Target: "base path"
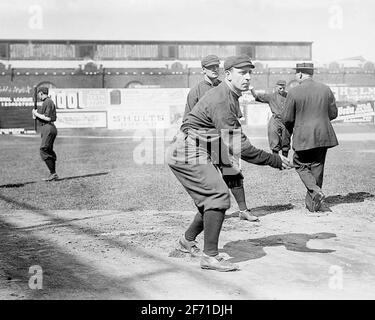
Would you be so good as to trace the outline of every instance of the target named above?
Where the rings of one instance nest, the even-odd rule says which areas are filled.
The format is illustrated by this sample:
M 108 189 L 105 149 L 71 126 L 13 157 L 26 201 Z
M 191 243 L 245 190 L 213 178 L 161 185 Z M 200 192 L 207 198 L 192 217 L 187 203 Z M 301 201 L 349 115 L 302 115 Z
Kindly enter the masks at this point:
M 331 208 L 335 211 L 328 216 L 308 217 L 304 208 L 296 206 L 279 211 L 259 212 L 261 223 L 242 221 L 228 211 L 220 240 L 220 247 L 223 255 L 240 265 L 241 271 L 224 273 L 199 269 L 199 260 L 175 252 L 176 241 L 194 216 L 195 212 L 131 211 L 98 211 L 82 210 L 40 211 L 26 210 L 0 211 L 1 244 L 0 251 L 0 299 L 235 299 L 375 299 L 375 200 L 371 196 L 362 202 L 336 204 Z M 37 270 L 42 276 L 42 282 L 36 281 Z M 202 235 L 197 240 L 202 247 Z M 38 282 L 43 288 L 35 288 Z

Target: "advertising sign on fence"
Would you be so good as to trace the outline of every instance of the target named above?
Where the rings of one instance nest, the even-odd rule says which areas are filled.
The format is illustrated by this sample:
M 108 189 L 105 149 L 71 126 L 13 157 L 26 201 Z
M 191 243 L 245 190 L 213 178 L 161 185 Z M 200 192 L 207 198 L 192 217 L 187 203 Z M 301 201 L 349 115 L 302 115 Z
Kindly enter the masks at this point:
M 137 107 L 117 108 L 112 108 L 107 110 L 108 118 L 108 129 L 135 129 L 154 128 L 159 129 L 164 128 L 168 128 L 170 125 L 170 120 L 169 109 L 165 107 L 153 107 L 151 106 L 147 108 L 145 106 L 141 108 Z
M 95 88 L 91 89 L 83 88 L 71 88 L 61 89 L 51 88 L 49 93 L 57 108 L 57 116 L 56 127 L 61 128 L 88 128 L 133 129 L 165 128 L 178 127 L 181 122 L 189 88 L 137 88 L 121 89 L 115 88 L 111 89 Z M 335 94 L 339 113 L 336 122 L 374 122 L 374 111 L 375 87 L 351 87 L 339 85 L 330 85 Z M 32 87 L 2 86 L 0 90 L 0 128 L 20 128 L 33 129 L 33 123 L 31 116 L 31 111 L 33 104 Z M 266 125 L 271 115 L 269 106 L 266 104 L 256 103 L 249 92 L 245 92 L 240 99 L 240 107 L 244 117 L 240 119 L 242 124 L 255 125 Z
M 361 122 L 365 123 L 366 122 L 373 123 L 375 114 L 374 109 L 374 101 L 369 101 L 365 102 L 359 102 L 355 103 L 349 102 L 337 102 L 338 112 L 338 117 L 332 121 L 336 122 Z
M 105 111 L 101 112 L 88 112 L 82 111 L 84 112 L 59 112 L 55 124 L 57 128 L 107 128 L 107 114 Z
M 49 94 L 51 98 L 54 102 L 57 109 L 80 110 L 85 109 L 106 110 L 107 106 L 109 105 L 109 101 L 107 89 L 50 89 Z
M 0 86 L 0 128 L 19 128 L 16 130 L 27 129 L 33 129 L 34 125 L 31 115 L 31 111 L 34 105 L 33 98 L 33 87 L 29 86 L 5 85 Z
M 329 85 L 331 89 L 334 94 L 337 101 L 354 101 L 375 100 L 375 87 L 365 86 L 358 86 L 336 85 Z

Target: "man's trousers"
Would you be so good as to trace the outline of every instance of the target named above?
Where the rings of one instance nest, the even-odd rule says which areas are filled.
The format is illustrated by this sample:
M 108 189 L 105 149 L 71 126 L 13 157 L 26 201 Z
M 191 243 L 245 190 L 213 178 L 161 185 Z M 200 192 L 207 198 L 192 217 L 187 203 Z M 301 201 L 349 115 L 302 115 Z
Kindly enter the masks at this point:
M 295 151 L 294 155 L 293 160 L 296 170 L 305 186 L 307 190 L 305 201 L 307 207 L 312 209 L 312 200 L 316 194 L 322 191 L 324 168 L 327 150 L 327 147 L 321 147 L 308 150 L 300 151 Z
M 273 115 L 270 119 L 268 123 L 268 137 L 269 145 L 271 150 L 277 152 L 282 151 L 286 153 L 290 150 L 290 140 L 291 140 L 289 131 L 285 128 L 284 124 L 277 118 Z

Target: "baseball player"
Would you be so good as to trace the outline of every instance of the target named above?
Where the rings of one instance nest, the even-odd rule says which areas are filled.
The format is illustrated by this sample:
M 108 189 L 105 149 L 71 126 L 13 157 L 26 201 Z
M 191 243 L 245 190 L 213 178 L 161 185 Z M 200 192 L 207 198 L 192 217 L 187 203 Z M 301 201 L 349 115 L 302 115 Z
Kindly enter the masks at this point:
M 41 127 L 41 136 L 42 140 L 40 148 L 40 154 L 42 159 L 46 164 L 51 174 L 46 178 L 42 180 L 47 181 L 57 180 L 58 176 L 56 172 L 56 154 L 53 149 L 54 142 L 57 135 L 57 130 L 54 124 L 56 120 L 56 107 L 54 103 L 48 95 L 49 91 L 47 87 L 41 87 L 37 90 L 39 99 L 43 101 L 42 105 L 37 108 L 32 110 L 33 119 L 37 119 L 39 124 Z
M 193 221 L 179 241 L 192 256 L 201 256 L 200 268 L 221 271 L 233 271 L 238 270 L 238 266 L 222 258 L 218 253 L 218 245 L 219 237 L 226 210 L 230 207 L 230 199 L 228 187 L 216 166 L 217 160 L 223 168 L 224 175 L 237 175 L 240 171 L 232 159 L 234 155 L 247 162 L 259 165 L 268 165 L 275 168 L 283 169 L 292 168 L 287 158 L 266 152 L 253 146 L 243 132 L 238 118 L 239 112 L 239 96 L 249 88 L 252 70 L 254 66 L 247 55 L 228 57 L 224 62 L 225 80 L 216 87 L 208 91 L 188 114 L 181 128 L 181 132 L 177 135 L 168 149 L 166 159 L 172 171 L 194 201 L 198 211 Z M 204 233 L 204 245 L 203 254 L 194 240 L 203 231 Z
M 202 59 L 201 64 L 204 76 L 204 80 L 200 82 L 190 90 L 187 97 L 187 101 L 183 118 L 185 122 L 188 114 L 202 97 L 210 90 L 220 84 L 222 82 L 218 79 L 219 75 L 219 71 L 220 59 L 215 55 L 208 55 Z M 244 176 L 240 170 L 239 173 L 235 175 L 228 175 L 222 176 L 230 189 L 238 205 L 239 210 L 238 213 L 240 219 L 258 223 L 259 218 L 251 213 L 250 209 L 247 208 L 245 193 L 243 185 Z M 240 167 L 240 159 L 232 159 L 237 162 L 237 166 Z M 241 112 L 238 108 L 238 118 L 242 118 Z M 220 166 L 217 167 L 222 171 Z
M 183 118 L 183 121 L 185 121 L 187 115 L 193 108 L 200 99 L 204 96 L 206 92 L 220 84 L 222 82 L 218 79 L 219 75 L 219 68 L 220 62 L 219 58 L 215 55 L 208 55 L 202 59 L 201 63 L 202 71 L 204 75 L 204 80 L 200 82 L 191 89 L 188 94 L 187 99 L 185 110 Z
M 286 85 L 286 81 L 282 80 L 278 80 L 276 84 L 275 91 L 270 94 L 262 94 L 255 91 L 253 87 L 250 88 L 252 94 L 256 101 L 269 104 L 272 114 L 272 115 L 268 123 L 268 134 L 269 146 L 273 153 L 279 153 L 281 150 L 283 156 L 287 157 L 290 149 L 290 136 L 289 132 L 285 127 L 281 120 L 281 114 L 284 107 L 287 94 L 285 90 Z

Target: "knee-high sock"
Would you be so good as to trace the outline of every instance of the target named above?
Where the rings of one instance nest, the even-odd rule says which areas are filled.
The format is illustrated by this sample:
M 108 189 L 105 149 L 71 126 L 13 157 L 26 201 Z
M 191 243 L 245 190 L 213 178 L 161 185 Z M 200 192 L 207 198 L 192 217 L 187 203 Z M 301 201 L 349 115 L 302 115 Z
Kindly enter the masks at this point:
M 218 245 L 219 237 L 223 221 L 224 220 L 225 210 L 209 210 L 204 212 L 203 216 L 204 226 L 204 248 L 203 252 L 209 256 L 216 256 L 218 253 Z
M 204 226 L 203 221 L 202 215 L 199 211 L 195 216 L 194 219 L 185 233 L 185 239 L 189 241 L 194 241 L 198 235 L 202 232 Z
M 47 158 L 45 161 L 46 164 L 51 174 L 52 174 L 56 173 L 55 166 L 55 160 L 50 158 Z
M 239 187 L 235 187 L 230 189 L 237 203 L 240 210 L 242 211 L 247 209 L 246 201 L 245 198 L 245 194 L 243 186 Z

